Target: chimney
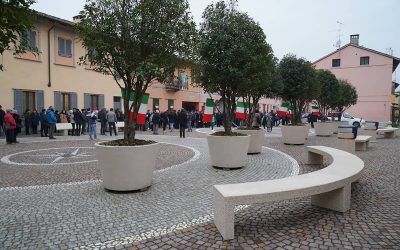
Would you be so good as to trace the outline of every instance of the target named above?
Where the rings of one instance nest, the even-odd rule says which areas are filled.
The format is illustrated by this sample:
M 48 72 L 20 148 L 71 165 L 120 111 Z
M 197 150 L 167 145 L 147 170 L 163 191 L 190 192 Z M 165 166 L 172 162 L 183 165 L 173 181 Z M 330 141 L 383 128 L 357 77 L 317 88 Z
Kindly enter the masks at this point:
M 73 17 L 73 22 L 75 23 L 79 23 L 81 19 L 81 15 L 77 15 Z
M 359 34 L 352 34 L 354 35 L 350 35 L 350 44 L 353 44 L 358 46 L 359 44 Z

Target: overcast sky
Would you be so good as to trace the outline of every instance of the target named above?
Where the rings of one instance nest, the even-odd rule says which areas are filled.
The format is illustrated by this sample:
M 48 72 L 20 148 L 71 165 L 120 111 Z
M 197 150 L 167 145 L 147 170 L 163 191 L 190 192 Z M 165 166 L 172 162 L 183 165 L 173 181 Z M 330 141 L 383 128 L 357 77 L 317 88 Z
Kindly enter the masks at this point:
M 391 47 L 394 56 L 400 57 L 400 32 L 398 15 L 400 14 L 400 0 L 239 0 L 238 9 L 246 12 L 262 26 L 267 37 L 267 41 L 271 44 L 276 56 L 280 58 L 287 53 L 293 53 L 309 60 L 314 61 L 335 50 L 334 45 L 338 42 L 339 30 L 338 20 L 341 24 L 341 42 L 342 46 L 348 43 L 350 34 L 360 34 L 360 45 L 386 53 Z M 70 20 L 81 11 L 86 0 L 38 0 L 32 7 L 36 10 L 65 19 Z M 194 18 L 197 23 L 201 22 L 202 13 L 206 6 L 214 0 L 189 0 Z M 397 82 L 400 81 L 400 73 L 397 69 Z

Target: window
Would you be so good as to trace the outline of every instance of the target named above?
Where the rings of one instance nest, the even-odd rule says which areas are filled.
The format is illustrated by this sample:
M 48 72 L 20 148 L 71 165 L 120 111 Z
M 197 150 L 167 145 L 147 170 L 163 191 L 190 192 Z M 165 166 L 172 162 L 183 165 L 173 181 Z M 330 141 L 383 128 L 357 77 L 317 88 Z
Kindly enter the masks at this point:
M 36 35 L 36 31 L 29 30 L 22 33 L 21 36 L 20 45 L 26 50 L 30 51 L 37 50 Z
M 117 96 L 114 96 L 113 99 L 113 106 L 115 110 L 117 109 L 121 109 L 122 105 L 121 107 L 121 97 Z
M 59 56 L 68 57 L 72 57 L 72 41 L 68 39 L 63 39 L 65 38 L 58 37 L 58 54 Z
M 367 57 L 360 57 L 360 65 L 369 65 L 369 56 L 365 56 Z
M 67 111 L 72 109 L 71 104 L 71 97 L 70 93 L 61 93 L 61 106 L 62 110 L 67 110 Z
M 168 99 L 168 109 L 174 109 L 174 100 L 172 99 Z
M 100 107 L 99 102 L 99 96 L 97 95 L 90 95 L 90 103 L 91 103 L 90 107 Z
M 153 110 L 159 109 L 159 99 L 157 98 L 153 98 Z
M 341 61 L 340 59 L 333 59 L 332 62 L 332 67 L 340 67 Z
M 28 109 L 31 111 L 35 109 L 36 109 L 36 92 L 30 91 L 22 91 L 22 111 L 24 112 Z

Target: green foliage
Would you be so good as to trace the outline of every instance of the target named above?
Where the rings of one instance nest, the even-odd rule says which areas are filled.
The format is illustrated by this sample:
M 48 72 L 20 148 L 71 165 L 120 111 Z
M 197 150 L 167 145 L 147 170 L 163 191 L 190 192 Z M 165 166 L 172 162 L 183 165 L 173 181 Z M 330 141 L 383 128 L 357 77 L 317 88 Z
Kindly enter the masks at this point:
M 31 48 L 27 46 L 25 33 L 29 30 L 33 28 L 35 17 L 35 11 L 28 8 L 36 1 L 32 0 L 0 0 L 0 54 L 3 54 L 5 50 L 13 50 L 13 54 L 16 55 L 21 54 L 28 50 L 35 52 L 37 52 L 37 48 Z M 0 70 L 3 70 L 3 66 L 4 65 L 0 64 Z M 20 45 L 19 38 L 21 36 L 21 43 Z
M 337 111 L 342 112 L 344 111 L 351 106 L 356 104 L 357 103 L 358 95 L 356 90 L 355 87 L 350 84 L 347 80 L 339 79 L 339 91 L 338 95 L 334 104 L 335 109 L 337 109 Z
M 204 21 L 201 25 L 199 50 L 200 80 L 199 86 L 209 93 L 217 93 L 220 95 L 224 105 L 225 129 L 225 133 L 230 133 L 232 121 L 235 112 L 237 99 L 243 95 L 243 86 L 249 86 L 252 82 L 269 82 L 271 78 L 271 72 L 273 53 L 270 45 L 266 43 L 266 39 L 262 29 L 257 23 L 246 14 L 236 11 L 233 4 L 230 6 L 226 5 L 224 1 L 220 1 L 215 4 L 208 5 L 203 14 Z M 252 92 L 256 92 L 255 88 Z
M 339 82 L 334 74 L 329 71 L 325 70 L 317 70 L 317 79 L 319 82 L 321 86 L 321 92 L 318 98 L 316 98 L 317 101 L 323 114 L 327 113 L 328 109 L 334 109 L 337 102 L 337 99 L 339 95 Z
M 301 120 L 301 115 L 304 110 L 306 104 L 319 96 L 321 91 L 321 86 L 317 79 L 316 71 L 311 63 L 302 58 L 297 58 L 295 55 L 289 54 L 283 57 L 278 66 L 278 72 L 279 78 L 283 86 L 281 93 L 279 94 L 283 100 L 289 102 L 294 112 L 293 124 L 298 124 Z
M 91 64 L 94 71 L 108 75 L 112 75 L 120 88 L 125 91 L 128 97 L 132 91 L 136 93 L 136 98 L 133 104 L 133 110 L 134 114 L 132 127 L 135 127 L 141 99 L 149 86 L 154 81 L 163 82 L 174 75 L 175 69 L 193 57 L 196 40 L 196 26 L 190 14 L 187 0 L 165 0 L 161 1 L 155 0 L 88 0 L 81 14 L 81 21 L 74 27 L 80 37 L 87 52 L 80 60 L 82 64 Z M 135 135 L 134 130 L 132 129 L 124 133 L 125 140 L 133 140 Z M 125 99 L 124 106 L 125 114 L 130 112 L 129 102 Z M 126 115 L 125 124 L 129 121 Z

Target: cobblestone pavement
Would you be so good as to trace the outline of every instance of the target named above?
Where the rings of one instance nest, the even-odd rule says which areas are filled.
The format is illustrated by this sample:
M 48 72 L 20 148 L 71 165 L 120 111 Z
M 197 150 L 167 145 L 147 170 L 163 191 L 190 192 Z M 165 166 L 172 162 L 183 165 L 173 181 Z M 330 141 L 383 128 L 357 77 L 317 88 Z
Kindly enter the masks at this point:
M 206 140 L 202 138 L 182 139 L 170 136 L 162 136 L 140 135 L 139 137 L 175 144 L 175 146 L 166 144 L 166 150 L 159 155 L 158 165 L 160 169 L 154 173 L 153 184 L 147 191 L 118 194 L 105 191 L 98 179 L 98 172 L 95 161 L 83 162 L 93 160 L 92 143 L 86 140 L 72 141 L 62 141 L 64 137 L 59 137 L 58 141 L 52 142 L 39 138 L 22 138 L 22 143 L 15 145 L 0 145 L 0 155 L 4 160 L 0 166 L 0 201 L 0 249 L 41 249 L 102 248 L 109 247 L 124 248 L 137 243 L 145 242 L 155 248 L 160 248 L 166 244 L 154 245 L 151 240 L 163 235 L 168 238 L 171 233 L 190 231 L 198 225 L 212 225 L 212 185 L 217 184 L 280 178 L 298 173 L 298 164 L 292 157 L 273 149 L 264 148 L 262 154 L 249 156 L 247 168 L 231 171 L 218 170 L 210 167 Z M 44 157 L 42 165 L 25 165 L 31 163 L 42 163 L 35 156 L 40 155 L 45 156 L 55 152 L 59 153 L 61 159 Z M 31 151 L 29 157 L 22 157 L 21 151 Z M 190 153 L 177 154 L 176 150 L 184 152 L 190 150 Z M 237 210 L 248 210 L 245 205 Z

